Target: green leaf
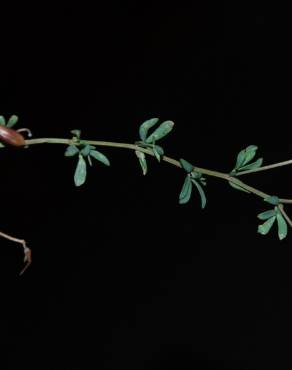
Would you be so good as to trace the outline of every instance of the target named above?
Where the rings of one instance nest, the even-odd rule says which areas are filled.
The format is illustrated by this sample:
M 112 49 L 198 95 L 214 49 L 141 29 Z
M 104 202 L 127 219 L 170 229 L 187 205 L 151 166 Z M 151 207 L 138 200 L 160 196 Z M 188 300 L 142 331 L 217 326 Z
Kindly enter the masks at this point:
M 81 130 L 77 129 L 72 130 L 70 132 L 78 139 L 80 139 L 81 134 Z
M 158 145 L 155 145 L 155 148 L 157 152 L 160 156 L 164 155 L 164 151 L 162 147 Z
M 267 221 L 262 224 L 258 226 L 258 233 L 263 234 L 261 235 L 266 235 L 270 230 L 276 218 L 276 216 L 272 216 L 274 217 L 269 218 Z
M 187 173 L 191 173 L 193 169 L 193 165 L 191 164 L 187 161 L 181 158 L 180 160 L 179 158 L 179 161 L 182 167 Z
M 6 120 L 5 120 L 4 116 L 0 115 L 0 125 L 5 126 L 6 124 Z
M 12 115 L 9 119 L 6 126 L 9 128 L 11 128 L 17 123 L 19 119 L 18 116 L 14 115 Z
M 86 144 L 81 151 L 81 154 L 84 156 L 88 156 L 91 150 L 94 149 L 95 149 L 95 147 L 91 145 L 87 144 Z
M 235 169 L 236 169 L 240 168 L 243 164 L 245 157 L 245 150 L 241 150 L 238 155 L 237 157 L 236 166 L 235 164 Z
M 184 182 L 182 189 L 179 196 L 179 204 L 184 204 L 188 202 L 191 196 L 192 188 L 192 184 L 191 179 L 189 175 L 187 175 Z
M 136 141 L 135 144 L 136 145 L 142 148 L 146 148 L 153 149 L 154 144 L 157 152 L 160 156 L 164 155 L 164 150 L 161 146 L 157 145 L 154 143 L 148 144 L 150 143 L 145 143 L 141 141 Z
M 276 196 L 270 196 L 266 198 L 264 198 L 264 201 L 270 204 L 274 205 L 278 205 L 280 201 L 278 197 Z
M 135 145 L 139 146 L 143 148 L 150 148 L 150 150 L 153 146 L 153 143 L 151 143 L 149 144 L 141 141 L 137 141 L 136 140 Z
M 254 145 L 251 145 L 246 148 L 240 151 L 237 157 L 235 168 L 237 170 L 253 159 L 256 153 L 256 151 L 258 147 Z
M 200 195 L 201 199 L 201 205 L 202 209 L 204 209 L 206 205 L 206 197 L 203 189 L 199 183 L 194 179 L 190 180 L 195 184 Z
M 79 153 L 79 157 L 75 172 L 74 177 L 74 181 L 76 186 L 81 186 L 86 180 L 87 171 L 86 170 L 86 163 L 82 155 L 80 154 Z
M 154 118 L 147 120 L 141 124 L 140 128 L 139 129 L 139 135 L 141 140 L 144 141 L 145 141 L 147 136 L 148 130 L 156 124 L 159 120 L 159 118 Z
M 160 155 L 157 150 L 155 144 L 152 149 L 152 150 L 154 154 L 154 155 L 158 161 L 159 163 L 160 161 Z
M 91 157 L 89 155 L 86 157 L 90 166 L 94 165 L 92 163 Z
M 100 152 L 96 150 L 91 150 L 89 154 L 94 158 L 99 161 L 108 166 L 110 166 L 110 162 L 106 156 Z
M 165 121 L 146 139 L 146 143 L 152 143 L 164 137 L 165 136 L 173 129 L 174 123 L 173 121 Z
M 196 179 L 200 179 L 200 182 L 202 179 L 205 180 L 205 178 L 202 178 L 202 173 L 195 171 L 191 172 L 191 174 L 192 178 Z
M 245 150 L 245 158 L 242 164 L 243 165 L 249 162 L 255 157 L 257 149 L 258 149 L 258 147 L 254 145 L 252 145 L 248 146 Z
M 146 175 L 147 173 L 147 163 L 146 158 L 144 153 L 137 150 L 135 152 L 136 155 L 139 160 L 139 162 L 143 172 L 143 175 Z
M 278 212 L 276 218 L 277 218 L 278 230 L 278 236 L 280 240 L 283 240 L 287 235 L 288 230 L 287 225 L 287 223 L 283 216 L 280 212 Z
M 249 191 L 241 187 L 241 186 L 234 183 L 230 181 L 229 180 L 229 184 L 234 188 L 237 190 L 244 191 L 242 192 L 250 193 Z
M 238 171 L 251 170 L 261 167 L 261 166 L 263 162 L 263 158 L 260 158 L 254 162 L 239 168 Z
M 272 209 L 274 210 L 269 210 L 261 213 L 257 215 L 258 218 L 262 220 L 265 220 L 270 218 L 276 215 L 277 214 L 276 210 Z
M 70 157 L 76 155 L 78 152 L 79 154 L 79 149 L 74 145 L 69 145 L 66 149 L 65 154 L 64 154 L 66 157 Z

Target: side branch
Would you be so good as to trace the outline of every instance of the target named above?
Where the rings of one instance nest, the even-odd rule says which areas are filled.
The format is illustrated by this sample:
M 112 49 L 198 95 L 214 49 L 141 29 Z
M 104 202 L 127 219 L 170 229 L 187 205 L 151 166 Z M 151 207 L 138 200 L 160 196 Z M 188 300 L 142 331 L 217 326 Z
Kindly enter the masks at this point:
M 28 268 L 32 261 L 31 251 L 30 248 L 27 247 L 26 242 L 25 240 L 17 238 L 5 233 L 0 231 L 0 237 L 2 237 L 8 240 L 21 244 L 23 248 L 24 252 L 24 261 L 25 265 L 21 271 L 20 274 L 21 276 L 27 268 Z
M 292 160 L 289 160 L 285 161 L 269 165 L 260 167 L 252 170 L 249 170 L 238 172 L 237 176 L 246 175 L 244 174 L 249 174 L 257 172 L 264 171 L 276 168 L 285 166 L 290 165 L 292 164 Z

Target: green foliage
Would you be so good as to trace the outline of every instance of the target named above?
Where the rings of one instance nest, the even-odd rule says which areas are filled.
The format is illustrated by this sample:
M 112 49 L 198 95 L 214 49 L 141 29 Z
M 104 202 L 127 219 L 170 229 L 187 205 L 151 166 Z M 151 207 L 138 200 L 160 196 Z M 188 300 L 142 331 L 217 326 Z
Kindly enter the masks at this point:
M 256 161 L 246 165 L 242 167 L 240 167 L 239 171 L 253 170 L 258 168 L 261 167 L 261 166 L 263 162 L 263 158 L 260 158 L 256 160 Z
M 6 123 L 6 119 L 1 114 L 0 119 L 0 125 L 5 126 L 9 128 L 11 128 L 18 122 L 19 118 L 17 115 L 11 115 L 7 122 Z
M 66 150 L 64 154 L 67 157 L 72 157 L 78 154 L 78 160 L 74 175 L 74 182 L 76 186 L 80 186 L 85 183 L 87 174 L 87 164 L 85 159 L 87 159 L 88 164 L 92 167 L 92 162 L 91 157 L 107 166 L 110 166 L 110 162 L 108 158 L 103 154 L 95 149 L 95 146 L 87 144 L 80 144 L 80 141 L 75 144 L 67 146 Z M 78 141 L 80 138 L 80 130 L 73 130 L 72 133 L 78 135 Z M 76 145 L 78 145 L 82 148 L 80 150 Z
M 163 156 L 164 154 L 164 150 L 161 146 L 154 144 L 155 150 L 160 156 Z
M 133 144 L 127 144 L 107 142 L 105 145 L 116 147 L 124 147 L 130 149 L 134 149 L 140 165 L 142 169 L 143 175 L 147 174 L 148 168 L 145 154 L 152 154 L 160 162 L 164 155 L 164 149 L 155 143 L 171 132 L 174 126 L 174 122 L 167 120 L 159 124 L 159 118 L 152 118 L 143 122 L 139 128 L 139 133 L 140 141 L 135 142 L 136 146 L 133 148 Z M 91 166 L 95 160 L 107 166 L 110 166 L 110 161 L 105 155 L 96 149 L 96 147 L 81 139 L 81 132 L 78 128 L 71 131 L 73 138 L 69 140 L 59 139 L 47 139 L 51 143 L 55 142 L 58 143 L 70 142 L 64 153 L 65 157 L 77 157 L 77 163 L 74 174 L 74 184 L 79 187 L 85 183 L 87 176 L 87 164 Z M 250 187 L 234 178 L 244 171 L 252 171 L 261 167 L 263 162 L 263 158 L 255 159 L 258 148 L 256 145 L 250 145 L 239 152 L 237 156 L 235 166 L 229 174 L 208 170 L 201 170 L 202 172 L 215 177 L 220 177 L 228 181 L 231 186 L 236 189 L 248 193 L 253 193 L 261 197 L 264 193 Z M 277 219 L 278 235 L 280 240 L 284 239 L 288 234 L 287 219 L 290 224 L 288 216 L 283 211 L 279 196 L 267 196 L 264 201 L 274 206 L 274 208 L 263 212 L 257 215 L 258 219 L 264 222 L 258 226 L 258 232 L 263 235 L 268 234 Z M 193 187 L 195 187 L 200 196 L 202 209 L 206 207 L 207 200 L 203 187 L 206 186 L 206 180 L 201 172 L 187 160 L 180 158 L 179 161 L 181 168 L 185 171 L 186 175 L 182 188 L 179 195 L 179 204 L 185 204 L 189 202 L 193 191 Z M 12 115 L 7 122 L 3 116 L 0 116 L 0 125 L 10 128 L 14 126 L 18 121 L 18 116 Z M 178 162 L 165 157 L 165 160 L 177 166 Z M 6 130 L 2 127 L 3 137 L 8 133 L 13 134 L 10 130 Z M 104 145 L 104 142 L 96 142 L 98 146 Z M 43 138 L 37 143 L 45 142 Z M 266 166 L 265 171 L 269 167 L 276 167 L 274 166 Z M 30 143 L 35 145 L 36 140 Z M 1 143 L 0 147 L 4 147 Z
M 266 220 L 276 215 L 277 213 L 275 209 L 271 209 L 273 210 L 269 210 L 261 213 L 256 216 L 261 220 Z
M 146 140 L 146 143 L 152 143 L 157 141 L 164 137 L 169 133 L 170 133 L 173 128 L 174 124 L 174 122 L 172 121 L 164 121 Z
M 195 183 L 195 187 L 196 186 L 201 198 L 201 205 L 202 209 L 204 209 L 206 205 L 206 197 L 203 189 L 199 183 L 194 179 L 191 180 L 194 185 Z
M 200 181 L 204 180 L 206 179 L 202 177 L 202 173 L 196 171 L 192 171 L 190 174 L 192 178 L 196 179 L 200 179 Z
M 66 148 L 65 155 L 66 157 L 70 157 L 75 155 L 79 153 L 79 149 L 74 145 L 70 145 Z
M 69 131 L 75 136 L 73 137 L 79 140 L 81 135 L 81 130 L 78 129 L 74 129 L 74 130 Z
M 255 162 L 249 163 L 255 156 L 257 151 L 258 147 L 254 145 L 251 145 L 246 148 L 240 151 L 237 157 L 236 163 L 234 168 L 231 172 L 231 175 L 235 176 L 237 172 L 249 170 L 253 170 L 258 168 L 262 166 L 263 160 L 262 158 L 257 159 Z
M 79 153 L 78 160 L 74 176 L 74 180 L 75 184 L 77 187 L 80 186 L 85 183 L 87 174 L 86 163 L 82 155 L 80 154 Z
M 84 156 L 88 156 L 93 149 L 95 149 L 95 147 L 91 145 L 87 144 L 86 144 L 81 151 L 81 154 Z
M 140 128 L 139 129 L 139 133 L 140 139 L 144 142 L 145 142 L 147 137 L 148 131 L 151 128 L 158 123 L 159 119 L 160 118 L 153 118 L 148 120 L 147 120 L 141 124 Z
M 103 154 L 100 152 L 96 150 L 90 150 L 89 155 L 93 158 L 107 166 L 110 166 L 110 162 L 108 158 Z
M 179 161 L 182 167 L 187 173 L 191 173 L 193 170 L 193 165 L 191 164 L 187 161 L 181 158 Z
M 88 155 L 87 158 L 88 163 L 91 167 L 93 165 L 90 155 Z
M 205 185 L 206 185 L 205 180 L 204 178 L 200 176 L 200 179 L 197 180 L 193 178 L 192 174 L 187 174 L 184 181 L 181 191 L 179 195 L 179 204 L 183 204 L 187 203 L 190 199 L 192 191 L 193 184 L 195 185 L 199 193 L 201 200 L 201 205 L 202 209 L 205 208 L 206 204 L 206 197 L 204 191 L 199 182 L 199 181 Z
M 252 160 L 255 156 L 256 152 L 258 148 L 258 147 L 254 145 L 250 145 L 250 146 L 243 150 L 244 154 L 243 156 L 243 160 L 239 168 L 243 165 L 244 165 Z
M 262 224 L 258 226 L 258 232 L 263 235 L 266 235 L 270 230 L 276 218 L 276 216 L 273 216 L 270 218 Z
M 143 122 L 140 126 L 139 130 L 139 134 L 141 141 L 137 141 L 135 144 L 140 147 L 145 148 L 152 150 L 154 157 L 160 162 L 161 158 L 164 154 L 164 149 L 160 146 L 156 144 L 156 141 L 159 140 L 168 134 L 172 129 L 175 124 L 171 121 L 166 121 L 162 122 L 156 130 L 148 137 L 147 137 L 149 129 L 156 125 L 160 119 L 157 118 L 153 118 Z M 147 172 L 147 164 L 144 153 L 138 150 L 135 152 L 141 166 L 144 176 Z
M 270 196 L 266 198 L 265 197 L 264 201 L 270 204 L 274 205 L 278 205 L 280 201 L 278 197 L 276 196 Z
M 182 189 L 181 190 L 179 197 L 179 202 L 180 204 L 184 204 L 188 202 L 190 199 L 192 191 L 192 183 L 191 179 L 189 175 L 188 174 L 185 178 Z
M 26 140 L 24 146 L 21 136 L 13 130 L 9 130 L 18 122 L 18 116 L 13 115 L 6 121 L 4 117 L 0 114 L 0 125 L 5 126 L 1 128 L 1 132 L 0 139 L 5 143 L 20 147 L 28 147 L 29 145 L 46 143 L 55 144 L 64 144 L 71 143 L 67 147 L 64 153 L 65 157 L 72 157 L 76 156 L 77 162 L 74 174 L 74 183 L 78 187 L 84 184 L 87 178 L 87 164 L 92 166 L 95 159 L 106 166 L 110 166 L 110 161 L 104 154 L 97 150 L 95 146 L 89 144 L 89 142 L 94 143 L 99 146 L 108 146 L 121 148 L 134 149 L 142 169 L 143 175 L 147 175 L 147 163 L 145 153 L 152 155 L 160 162 L 162 159 L 174 165 L 179 167 L 178 162 L 172 158 L 164 157 L 164 149 L 155 143 L 172 131 L 174 124 L 172 121 L 165 121 L 158 125 L 159 119 L 153 118 L 146 121 L 141 124 L 139 130 L 140 141 L 135 142 L 135 146 L 131 144 L 113 142 L 91 141 L 81 140 L 81 131 L 77 129 L 70 131 L 73 135 L 72 139 L 54 138 L 46 138 Z M 186 173 L 183 185 L 179 195 L 179 204 L 185 204 L 189 202 L 193 191 L 193 187 L 195 187 L 200 197 L 202 210 L 206 207 L 207 199 L 202 186 L 206 186 L 206 180 L 203 176 L 203 172 L 211 176 L 227 180 L 232 187 L 238 190 L 254 194 L 262 198 L 265 193 L 254 188 L 248 186 L 243 182 L 236 179 L 236 175 L 243 175 L 245 171 L 252 172 L 262 166 L 263 159 L 259 158 L 254 161 L 258 147 L 254 145 L 250 145 L 238 153 L 234 169 L 229 174 L 221 172 L 203 169 L 197 170 L 199 169 L 186 160 L 181 158 L 179 161 L 181 167 Z M 288 216 L 284 211 L 282 203 L 291 203 L 291 200 L 281 199 L 277 196 L 267 196 L 264 201 L 274 206 L 274 208 L 257 214 L 258 219 L 264 222 L 258 226 L 258 234 L 267 235 L 277 219 L 278 238 L 282 240 L 287 237 L 288 227 L 292 222 Z M 24 241 L 8 235 L 4 233 L 0 233 L 0 237 L 4 237 L 8 239 L 22 244 L 24 248 L 25 257 L 24 261 L 31 262 L 30 251 L 26 246 Z M 289 164 L 292 161 L 286 161 L 261 168 L 261 170 L 265 170 Z M 7 147 L 0 142 L 0 148 Z M 152 128 L 157 125 L 149 135 L 149 130 Z M 27 128 L 20 131 L 29 131 Z M 20 140 L 12 142 L 15 138 Z
M 139 135 L 142 142 L 142 143 L 147 144 L 153 144 L 165 136 L 173 129 L 174 123 L 173 121 L 165 121 L 160 124 L 149 137 L 147 137 L 149 129 L 151 128 L 158 123 L 159 119 L 157 118 L 153 118 L 143 122 L 140 126 L 139 131 Z
M 162 154 L 163 156 L 164 152 L 162 148 L 154 144 L 153 145 L 152 150 L 155 157 L 158 161 L 159 162 L 160 162 L 161 156 Z
M 277 220 L 278 230 L 278 236 L 280 240 L 283 240 L 287 235 L 288 230 L 287 223 L 280 210 L 279 207 L 275 207 L 274 209 L 270 210 L 260 213 L 257 217 L 262 220 L 266 220 L 264 223 L 258 226 L 258 232 L 263 235 L 267 235 L 275 221 L 276 220 Z
M 254 145 L 251 145 L 246 148 L 242 150 L 238 153 L 235 166 L 231 172 L 230 174 L 231 176 L 235 176 L 242 171 L 253 170 L 258 168 L 261 167 L 261 166 L 263 162 L 263 158 L 260 158 L 255 161 L 251 163 L 248 163 L 255 157 L 258 147 Z M 242 192 L 251 193 L 246 189 L 245 189 L 238 184 L 235 183 L 231 181 L 229 181 L 230 186 L 231 186 L 237 190 L 244 191 Z
M 138 150 L 136 150 L 135 153 L 139 161 L 140 165 L 142 169 L 143 175 L 146 175 L 147 173 L 147 162 L 145 156 L 146 155 L 142 152 Z
M 19 119 L 17 115 L 12 115 L 9 119 L 6 125 L 8 128 L 12 128 L 16 123 L 17 125 L 17 123 Z
M 283 216 L 280 212 L 278 212 L 276 218 L 277 218 L 278 230 L 278 236 L 280 240 L 284 239 L 287 235 L 288 230 L 287 229 L 287 225 L 286 221 Z
M 155 143 L 155 142 L 151 144 L 140 141 L 136 141 L 138 142 L 134 143 L 140 147 L 145 148 L 152 150 L 153 153 L 157 160 L 160 161 L 161 158 L 164 154 L 164 149 L 160 146 L 156 144 Z

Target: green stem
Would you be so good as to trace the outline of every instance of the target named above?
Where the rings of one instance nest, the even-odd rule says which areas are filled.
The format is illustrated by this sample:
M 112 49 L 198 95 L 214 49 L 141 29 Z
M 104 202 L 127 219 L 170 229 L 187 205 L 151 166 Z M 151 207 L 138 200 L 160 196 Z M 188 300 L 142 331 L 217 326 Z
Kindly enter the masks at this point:
M 35 139 L 29 139 L 25 141 L 25 145 L 27 146 L 39 144 L 52 144 L 75 145 L 86 144 L 98 146 L 102 146 L 120 148 L 128 149 L 133 150 L 139 150 L 139 151 L 149 155 L 154 156 L 152 149 L 143 148 L 139 146 L 134 144 L 114 142 L 104 141 L 86 140 L 82 140 L 80 144 L 72 139 L 52 138 L 37 138 Z M 233 183 L 254 194 L 262 198 L 267 198 L 270 194 L 265 193 L 253 187 L 248 185 L 237 178 L 234 177 L 229 174 L 199 167 L 194 167 L 193 171 L 202 173 L 209 176 L 214 177 L 220 178 Z M 241 175 L 248 173 L 255 172 L 261 170 L 265 170 L 273 168 L 278 167 L 292 163 L 292 161 L 288 161 L 279 163 L 268 166 L 263 167 L 255 170 L 244 171 L 236 176 Z M 167 156 L 162 156 L 162 160 L 171 164 L 177 167 L 181 168 L 180 162 L 174 159 Z M 292 204 L 292 199 L 287 199 L 281 198 L 280 201 L 282 203 L 287 203 Z
M 290 227 L 292 228 L 292 221 L 287 214 L 284 209 L 283 205 L 281 203 L 278 207 L 283 216 L 286 220 Z
M 292 160 L 289 160 L 285 161 L 269 165 L 261 167 L 256 169 L 243 171 L 237 173 L 237 176 L 239 176 L 252 173 L 269 170 L 272 169 L 279 167 L 286 166 L 286 165 L 290 165 L 292 164 Z
M 143 148 L 135 144 L 101 141 L 87 140 L 77 141 L 73 139 L 51 138 L 37 138 L 35 139 L 29 139 L 25 141 L 25 148 L 31 145 L 44 144 L 54 144 L 71 145 L 73 144 L 77 146 L 87 144 L 97 146 L 102 146 L 119 148 L 123 148 L 131 150 L 143 152 L 149 155 L 154 156 L 152 149 Z M 210 176 L 219 178 L 240 186 L 242 188 L 262 198 L 266 198 L 270 195 L 248 185 L 237 178 L 230 175 L 230 174 L 207 169 L 199 167 L 194 167 L 193 171 Z M 31 263 L 31 251 L 26 245 L 25 240 L 19 239 L 0 231 L 0 236 L 12 241 L 22 244 L 25 256 L 24 261 L 26 264 L 21 272 L 21 275 Z M 292 160 L 282 162 L 265 166 L 257 169 L 244 171 L 235 175 L 237 176 L 262 171 L 268 170 L 279 167 L 292 164 Z M 286 220 L 290 227 L 292 227 L 292 221 L 284 210 L 283 203 L 292 204 L 292 199 L 280 198 L 280 203 L 278 207 L 283 216 Z M 180 168 L 182 167 L 179 161 L 167 156 L 162 156 L 162 160 Z M 0 149 L 5 147 L 1 142 L 0 144 Z

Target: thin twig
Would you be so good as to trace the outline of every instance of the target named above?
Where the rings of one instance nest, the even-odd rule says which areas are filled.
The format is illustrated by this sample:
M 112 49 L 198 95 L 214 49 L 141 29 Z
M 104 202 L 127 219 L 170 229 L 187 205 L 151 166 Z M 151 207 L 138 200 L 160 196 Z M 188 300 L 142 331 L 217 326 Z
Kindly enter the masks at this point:
M 87 140 L 83 140 L 79 143 L 74 142 L 72 139 L 54 138 L 37 138 L 35 139 L 30 139 L 25 141 L 25 145 L 28 146 L 38 144 L 62 144 L 68 145 L 72 144 L 76 145 L 85 144 L 100 146 L 114 147 L 119 148 L 129 149 L 134 151 L 138 150 L 154 157 L 154 153 L 151 149 L 143 148 L 135 144 L 104 141 Z M 266 198 L 270 195 L 250 186 L 238 179 L 230 175 L 230 174 L 198 167 L 194 167 L 194 171 L 196 171 L 209 176 L 220 178 L 233 183 L 254 194 L 262 198 Z M 177 167 L 181 168 L 180 162 L 174 159 L 167 156 L 162 156 L 162 160 L 171 164 Z M 272 169 L 290 161 L 282 162 L 281 163 L 270 165 Z M 292 203 L 292 199 L 281 199 L 281 203 Z M 268 166 L 264 167 L 267 169 Z
M 284 206 L 281 204 L 279 204 L 278 207 L 283 216 L 286 220 L 290 227 L 292 228 L 292 221 L 287 214 L 284 209 Z
M 26 242 L 24 239 L 20 239 L 12 236 L 1 231 L 0 232 L 0 237 L 2 237 L 11 241 L 21 244 L 23 248 L 24 252 L 24 261 L 25 265 L 23 269 L 21 270 L 20 275 L 22 275 L 32 262 L 32 254 L 30 248 L 27 247 Z
M 138 150 L 154 157 L 154 153 L 151 149 L 143 148 L 135 144 L 123 143 L 106 141 L 84 140 L 77 142 L 71 139 L 55 138 L 36 138 L 32 139 L 25 140 L 25 146 L 40 144 L 58 144 L 69 145 L 73 144 L 78 146 L 79 144 L 84 145 L 88 144 L 91 145 L 112 147 L 128 149 L 136 151 Z M 194 167 L 194 171 L 196 171 L 209 176 L 220 178 L 238 185 L 249 192 L 254 194 L 262 198 L 266 198 L 270 195 L 248 185 L 235 177 L 229 175 L 230 174 L 198 167 Z M 177 167 L 181 167 L 180 162 L 174 159 L 167 156 L 163 156 L 162 160 L 176 166 Z M 285 165 L 292 163 L 292 160 L 278 163 L 263 167 L 261 168 L 266 170 L 269 169 Z M 292 203 L 292 199 L 281 199 L 279 200 L 283 203 Z M 249 171 L 243 171 L 241 174 L 256 172 L 256 170 L 251 170 Z M 236 176 L 240 175 L 238 173 Z
M 237 176 L 246 175 L 244 174 L 249 174 L 257 172 L 264 171 L 272 169 L 279 167 L 290 165 L 292 164 L 292 160 L 288 160 L 286 161 L 280 162 L 273 164 L 265 166 L 260 167 L 255 169 L 243 171 L 237 173 Z
M 56 144 L 69 145 L 73 144 L 78 146 L 87 144 L 91 145 L 112 147 L 128 149 L 143 152 L 149 155 L 154 156 L 153 150 L 141 147 L 135 144 L 124 143 L 104 141 L 84 140 L 77 142 L 71 139 L 55 138 L 36 138 L 25 140 L 24 146 L 27 147 L 38 144 Z M 230 174 L 194 166 L 193 172 L 198 172 L 210 176 L 223 179 L 237 185 L 251 193 L 263 198 L 269 197 L 269 194 L 263 192 L 255 188 L 248 185 L 237 178 L 238 176 L 268 170 L 279 167 L 292 164 L 292 160 L 281 162 L 269 165 L 252 170 L 243 171 L 236 174 L 236 177 L 229 175 Z M 2 232 L 0 232 L 0 236 L 12 241 L 19 243 L 24 247 L 24 261 L 26 264 L 20 274 L 24 272 L 31 263 L 31 250 L 26 245 L 25 240 L 19 239 Z M 180 168 L 182 167 L 179 161 L 176 160 L 167 156 L 162 156 L 162 160 Z M 278 207 L 289 225 L 292 227 L 292 221 L 286 213 L 282 204 L 281 203 Z M 280 198 L 280 202 L 283 203 L 292 204 L 292 199 Z M 0 143 L 0 149 L 4 147 L 4 145 Z

